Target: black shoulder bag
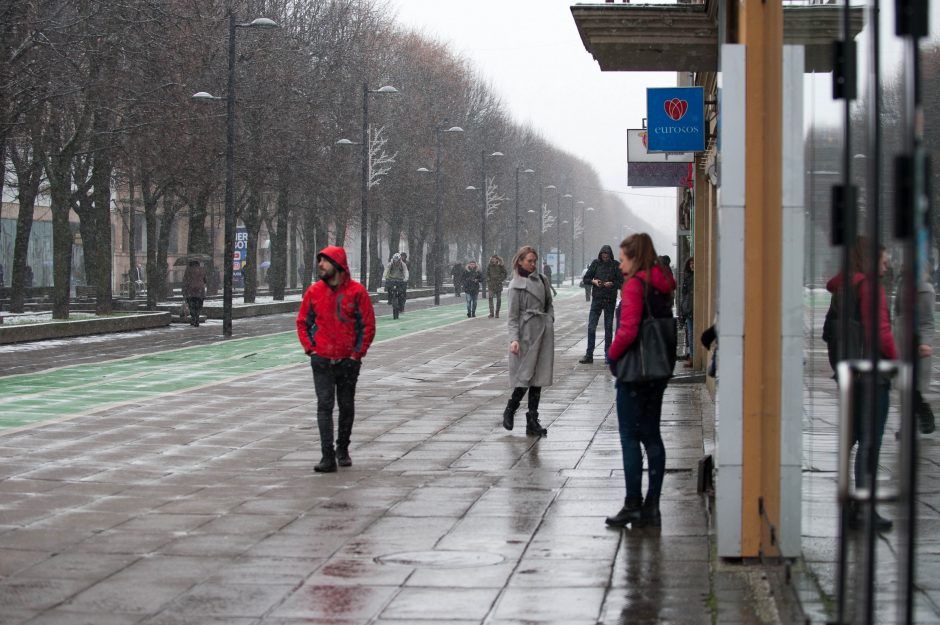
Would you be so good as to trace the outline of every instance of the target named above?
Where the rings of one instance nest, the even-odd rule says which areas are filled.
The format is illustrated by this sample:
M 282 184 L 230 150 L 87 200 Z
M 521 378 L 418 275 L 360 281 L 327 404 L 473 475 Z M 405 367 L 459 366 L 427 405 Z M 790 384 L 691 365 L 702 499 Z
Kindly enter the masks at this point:
M 668 315 L 653 316 L 649 302 L 649 291 L 648 284 L 644 282 L 643 313 L 637 336 L 627 351 L 616 363 L 616 379 L 622 383 L 636 383 L 666 380 L 672 378 L 677 358 L 677 334 L 676 323 L 668 303 L 659 309 L 668 308 Z

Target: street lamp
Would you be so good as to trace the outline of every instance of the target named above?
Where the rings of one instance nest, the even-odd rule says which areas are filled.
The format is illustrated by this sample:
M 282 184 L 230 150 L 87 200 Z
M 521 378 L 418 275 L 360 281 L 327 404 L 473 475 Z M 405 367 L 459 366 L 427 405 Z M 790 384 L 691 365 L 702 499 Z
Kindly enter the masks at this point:
M 562 196 L 557 196 L 557 209 L 558 213 L 557 218 L 558 224 L 556 232 L 557 244 L 556 263 L 556 267 L 555 271 L 556 275 L 556 281 L 559 287 L 561 286 L 560 262 L 561 250 L 561 224 L 562 226 L 560 211 L 560 201 L 561 197 L 572 198 L 572 195 L 567 193 Z
M 582 269 L 586 265 L 585 260 L 586 234 L 587 229 L 586 226 L 586 212 L 594 212 L 595 209 L 592 207 L 588 207 L 582 211 L 582 248 L 581 265 Z
M 370 140 L 369 133 L 368 110 L 369 94 L 386 94 L 399 93 L 395 87 L 387 85 L 374 90 L 370 89 L 365 81 L 362 85 L 362 104 L 363 115 L 361 135 L 361 141 L 357 143 L 344 138 L 337 141 L 337 145 L 361 145 L 361 196 L 360 235 L 361 239 L 360 250 L 360 283 L 367 287 L 368 263 L 368 193 L 370 184 L 371 168 L 371 162 L 369 146 Z
M 583 206 L 584 202 L 580 200 L 573 202 L 571 213 L 571 282 L 572 286 L 574 286 L 574 282 L 575 268 L 574 264 L 575 250 L 575 206 L 579 204 Z M 584 254 L 583 247 L 583 235 L 582 238 L 582 268 L 583 266 L 583 258 Z M 583 220 L 583 210 L 582 212 L 582 222 Z
M 514 234 L 514 250 L 519 250 L 519 203 L 520 205 L 519 178 L 520 170 L 525 174 L 536 173 L 530 168 L 522 169 L 523 165 L 520 165 L 515 168 L 515 211 Z
M 495 151 L 488 155 L 486 154 L 486 150 L 481 150 L 482 187 L 481 196 L 481 267 L 485 267 L 486 251 L 487 217 L 488 205 L 488 198 L 486 172 L 486 162 L 487 156 L 494 158 L 505 156 L 502 152 Z M 486 289 L 486 280 L 483 280 L 481 286 L 481 295 L 484 300 L 487 296 Z
M 223 336 L 232 336 L 232 311 L 235 215 L 234 187 L 235 183 L 235 88 L 236 28 L 245 28 L 269 29 L 279 27 L 274 21 L 266 18 L 256 18 L 251 23 L 236 24 L 234 13 L 229 9 L 228 16 L 228 84 L 225 98 L 226 102 L 226 172 L 225 195 L 223 296 L 223 319 L 222 328 Z M 223 100 L 206 92 L 198 92 L 191 97 L 197 100 Z
M 551 184 L 544 187 L 540 185 L 539 212 L 539 225 L 538 248 L 539 257 L 544 261 L 543 250 L 543 242 L 544 216 L 545 208 L 543 194 L 544 190 L 555 190 L 556 186 Z
M 443 133 L 461 133 L 465 131 L 459 126 L 454 126 L 445 129 L 442 124 L 435 127 L 436 137 L 436 148 L 435 167 L 433 171 L 421 166 L 417 171 L 424 173 L 435 173 L 436 199 L 436 207 L 434 229 L 434 249 L 433 253 L 434 263 L 434 304 L 439 306 L 443 279 L 443 251 L 442 228 L 443 202 L 440 174 L 441 168 L 441 146 Z

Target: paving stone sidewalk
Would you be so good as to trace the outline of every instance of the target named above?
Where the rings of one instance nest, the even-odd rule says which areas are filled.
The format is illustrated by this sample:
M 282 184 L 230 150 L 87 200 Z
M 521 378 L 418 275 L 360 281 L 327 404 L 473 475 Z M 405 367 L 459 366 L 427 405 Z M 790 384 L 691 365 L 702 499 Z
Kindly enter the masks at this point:
M 368 353 L 360 380 L 352 448 L 353 468 L 321 476 L 311 470 L 319 457 L 314 394 L 309 367 L 301 365 L 253 374 L 213 386 L 171 394 L 5 435 L 0 431 L 0 624 L 68 625 L 255 625 L 435 623 L 454 624 L 770 623 L 746 571 L 731 571 L 713 564 L 707 500 L 696 494 L 696 462 L 709 449 L 713 409 L 700 385 L 672 384 L 666 394 L 662 426 L 668 455 L 661 530 L 608 530 L 602 520 L 622 504 L 623 482 L 612 384 L 602 364 L 582 365 L 586 311 L 582 298 L 559 299 L 556 326 L 556 384 L 543 392 L 542 422 L 549 427 L 548 439 L 526 438 L 523 427 L 507 433 L 498 423 L 507 395 L 505 321 L 483 317 L 379 343 Z

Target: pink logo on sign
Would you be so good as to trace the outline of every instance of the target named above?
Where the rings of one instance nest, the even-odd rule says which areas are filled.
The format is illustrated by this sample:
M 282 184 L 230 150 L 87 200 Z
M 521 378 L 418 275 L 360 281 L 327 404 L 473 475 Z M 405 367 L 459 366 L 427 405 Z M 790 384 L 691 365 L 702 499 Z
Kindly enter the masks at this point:
M 688 102 L 685 100 L 681 100 L 678 98 L 674 98 L 664 102 L 664 108 L 668 117 L 675 121 L 679 121 L 684 116 L 688 109 Z

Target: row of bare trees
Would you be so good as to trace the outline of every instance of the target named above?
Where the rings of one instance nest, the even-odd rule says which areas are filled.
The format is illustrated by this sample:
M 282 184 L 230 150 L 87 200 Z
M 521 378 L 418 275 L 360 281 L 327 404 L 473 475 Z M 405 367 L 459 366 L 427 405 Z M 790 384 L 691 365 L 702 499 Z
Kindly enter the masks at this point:
M 213 253 L 210 222 L 224 187 L 225 107 L 192 100 L 194 91 L 225 95 L 228 12 L 243 22 L 266 16 L 279 24 L 278 30 L 239 30 L 237 41 L 236 214 L 248 233 L 245 299 L 252 302 L 257 290 L 255 266 L 262 228 L 270 235 L 272 257 L 267 279 L 276 300 L 282 298 L 292 275 L 289 250 L 299 247 L 307 260 L 325 243 L 349 244 L 359 229 L 359 150 L 335 143 L 339 137 L 359 138 L 362 128 L 362 86 L 394 85 L 399 93 L 370 100 L 370 127 L 370 287 L 377 284 L 381 248 L 396 250 L 405 242 L 416 281 L 433 272 L 423 252 L 432 243 L 435 203 L 434 177 L 416 171 L 434 165 L 440 125 L 460 125 L 466 132 L 444 138 L 440 155 L 446 243 L 460 245 L 460 257 L 511 252 L 516 226 L 513 176 L 518 166 L 534 169 L 519 184 L 523 234 L 537 238 L 536 205 L 540 187 L 555 184 L 558 193 L 570 193 L 597 209 L 592 220 L 620 223 L 625 206 L 617 197 L 602 192 L 596 172 L 586 163 L 550 144 L 534 129 L 516 123 L 483 78 L 442 43 L 396 26 L 386 7 L 375 0 L 0 0 L 0 184 L 8 184 L 19 202 L 12 268 L 12 310 L 23 310 L 27 251 L 36 197 L 49 196 L 53 229 L 54 318 L 67 318 L 75 225 L 70 224 L 70 210 L 77 214 L 86 279 L 96 288 L 98 313 L 110 312 L 112 297 L 112 213 L 123 215 L 130 240 L 131 266 L 140 247 L 127 215 L 143 213 L 146 233 L 147 302 L 152 308 L 167 292 L 169 238 L 173 221 L 186 216 L 188 253 Z M 487 165 L 490 227 L 487 250 L 479 250 L 480 200 L 464 189 L 482 178 L 479 156 L 483 150 L 501 151 L 506 156 Z M 551 228 L 564 227 L 549 202 Z M 303 281 L 310 281 L 313 262 L 306 262 Z M 565 229 L 562 248 L 572 246 Z

